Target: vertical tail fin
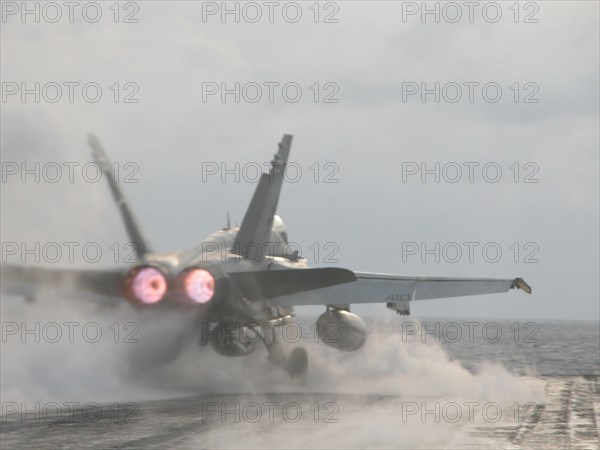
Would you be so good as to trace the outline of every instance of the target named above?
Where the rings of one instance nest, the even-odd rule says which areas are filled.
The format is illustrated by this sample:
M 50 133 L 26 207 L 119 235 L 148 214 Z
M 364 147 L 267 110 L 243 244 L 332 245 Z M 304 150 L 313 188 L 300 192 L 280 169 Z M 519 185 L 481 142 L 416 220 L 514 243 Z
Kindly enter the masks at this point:
M 264 243 L 268 240 L 271 231 L 286 167 L 291 147 L 293 136 L 285 134 L 278 146 L 278 151 L 271 163 L 271 172 L 262 174 L 233 245 L 233 251 L 248 259 L 259 261 L 264 255 Z
M 120 211 L 129 238 L 134 245 L 136 250 L 137 256 L 141 258 L 146 254 L 152 251 L 144 238 L 139 226 L 136 221 L 133 213 L 128 204 L 123 192 L 114 177 L 114 173 L 110 169 L 111 163 L 104 151 L 97 137 L 89 132 L 88 137 L 88 142 L 92 149 L 92 154 L 96 163 L 99 165 L 103 173 L 107 178 L 112 195 Z

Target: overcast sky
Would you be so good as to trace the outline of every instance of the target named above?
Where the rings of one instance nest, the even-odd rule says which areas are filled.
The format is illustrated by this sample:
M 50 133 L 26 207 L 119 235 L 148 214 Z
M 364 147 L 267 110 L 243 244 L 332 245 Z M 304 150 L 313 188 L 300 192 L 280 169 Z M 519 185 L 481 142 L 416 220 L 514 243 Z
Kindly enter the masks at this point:
M 412 305 L 415 316 L 551 319 L 598 319 L 599 313 L 599 22 L 598 2 L 532 2 L 516 11 L 509 2 L 498 3 L 502 16 L 493 24 L 498 10 L 482 1 L 471 15 L 461 1 L 462 17 L 452 24 L 458 10 L 439 3 L 440 17 L 419 15 L 421 2 L 331 2 L 315 8 L 311 2 L 276 4 L 270 24 L 268 4 L 256 3 L 263 15 L 253 24 L 258 8 L 240 9 L 239 24 L 232 13 L 222 20 L 217 3 L 155 1 L 121 4 L 117 21 L 110 3 L 101 3 L 102 17 L 94 24 L 95 7 L 77 8 L 70 24 L 68 7 L 58 2 L 62 17 L 53 24 L 57 9 L 40 9 L 40 24 L 32 13 L 21 17 L 21 2 L 3 2 L 1 41 L 2 115 L 2 242 L 99 242 L 106 253 L 111 243 L 128 241 L 104 180 L 95 184 L 84 179 L 81 168 L 90 158 L 85 133 L 95 132 L 124 176 L 132 166 L 140 169 L 124 187 L 155 251 L 191 248 L 224 223 L 227 210 L 235 223 L 241 221 L 255 186 L 252 167 L 270 160 L 283 133 L 294 134 L 291 160 L 303 171 L 298 180 L 284 185 L 278 211 L 286 223 L 290 240 L 298 243 L 311 265 L 410 275 L 494 277 L 522 277 L 534 288 L 531 297 L 519 292 L 462 299 L 431 300 Z M 7 174 L 7 163 L 80 162 L 72 184 L 64 173 L 56 184 Z M 234 175 L 202 177 L 208 163 L 234 168 L 237 161 L 248 168 L 237 184 Z M 431 175 L 406 175 L 406 168 L 420 168 L 440 166 L 440 183 Z M 393 314 L 381 306 L 356 306 L 358 313 Z M 240 86 L 239 103 L 231 93 L 224 98 L 209 89 L 233 88 Z M 40 100 L 13 90 L 34 88 L 40 82 Z M 439 104 L 433 92 L 423 97 L 414 88 L 434 89 L 439 82 Z M 439 257 L 421 252 L 422 243 L 430 250 L 440 245 Z M 93 104 L 94 86 L 102 88 L 102 96 Z M 72 103 L 65 83 L 75 83 Z M 110 258 L 105 258 L 92 267 L 111 266 Z M 466 243 L 475 242 L 472 261 Z M 54 82 L 62 87 L 62 94 L 54 104 L 57 93 Z M 465 162 L 474 168 L 472 183 Z M 263 96 L 253 103 L 259 85 Z M 82 85 L 91 85 L 85 100 Z M 273 99 L 270 103 L 268 85 L 273 86 Z M 303 94 L 293 103 L 298 86 Z

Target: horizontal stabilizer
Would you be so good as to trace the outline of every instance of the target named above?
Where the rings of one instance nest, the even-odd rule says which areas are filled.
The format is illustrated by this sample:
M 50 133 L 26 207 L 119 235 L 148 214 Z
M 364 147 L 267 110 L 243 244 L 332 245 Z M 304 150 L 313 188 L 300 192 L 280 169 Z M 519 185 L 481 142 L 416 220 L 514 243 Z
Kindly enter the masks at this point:
M 245 297 L 253 301 L 265 300 L 282 296 L 290 295 L 356 281 L 355 274 L 351 270 L 336 268 L 317 268 L 313 269 L 297 269 L 230 273 L 229 277 Z

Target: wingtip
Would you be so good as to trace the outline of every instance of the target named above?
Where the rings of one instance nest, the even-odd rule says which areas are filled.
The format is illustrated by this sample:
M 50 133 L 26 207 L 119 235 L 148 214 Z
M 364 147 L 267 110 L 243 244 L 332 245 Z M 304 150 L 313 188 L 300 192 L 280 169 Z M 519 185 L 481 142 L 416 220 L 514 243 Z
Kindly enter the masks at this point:
M 523 278 L 515 278 L 513 281 L 511 288 L 515 288 L 520 289 L 527 293 L 527 294 L 531 294 L 532 293 L 532 289 L 530 285 L 529 286 L 527 282 L 525 282 Z

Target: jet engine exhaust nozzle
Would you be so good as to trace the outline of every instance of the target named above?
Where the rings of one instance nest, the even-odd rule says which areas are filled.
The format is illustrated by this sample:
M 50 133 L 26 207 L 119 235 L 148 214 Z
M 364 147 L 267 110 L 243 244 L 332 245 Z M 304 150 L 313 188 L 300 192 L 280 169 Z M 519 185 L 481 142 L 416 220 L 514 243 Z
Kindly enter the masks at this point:
M 157 303 L 163 298 L 167 290 L 167 281 L 165 275 L 158 269 L 152 266 L 139 266 L 130 270 L 125 277 L 125 297 L 131 302 L 140 305 L 148 305 Z
M 214 298 L 215 294 L 215 287 L 216 283 L 215 278 L 212 273 L 205 269 L 199 268 L 190 268 L 183 271 L 178 278 L 177 284 L 187 299 L 194 304 L 206 304 Z

